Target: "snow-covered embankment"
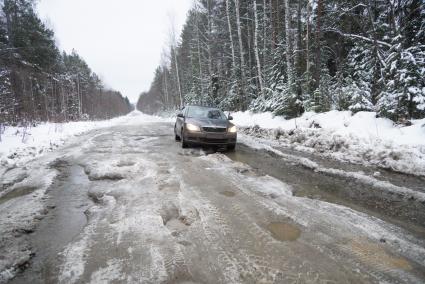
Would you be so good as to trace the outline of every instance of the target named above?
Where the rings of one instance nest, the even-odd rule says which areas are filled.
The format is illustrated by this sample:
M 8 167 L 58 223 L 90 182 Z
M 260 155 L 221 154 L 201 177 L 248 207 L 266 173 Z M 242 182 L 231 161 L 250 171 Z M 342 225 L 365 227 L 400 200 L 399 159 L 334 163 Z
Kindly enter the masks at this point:
M 322 155 L 349 162 L 375 166 L 413 175 L 425 176 L 425 119 L 419 120 L 413 120 L 411 126 L 400 126 L 387 119 L 381 118 L 376 118 L 376 114 L 372 112 L 361 112 L 354 114 L 348 111 L 332 111 L 318 114 L 309 112 L 299 118 L 287 120 L 282 117 L 276 117 L 269 113 L 238 112 L 232 114 L 235 124 L 241 128 L 242 132 L 258 138 L 258 144 L 267 144 L 267 146 L 283 146 L 292 147 L 298 150 Z

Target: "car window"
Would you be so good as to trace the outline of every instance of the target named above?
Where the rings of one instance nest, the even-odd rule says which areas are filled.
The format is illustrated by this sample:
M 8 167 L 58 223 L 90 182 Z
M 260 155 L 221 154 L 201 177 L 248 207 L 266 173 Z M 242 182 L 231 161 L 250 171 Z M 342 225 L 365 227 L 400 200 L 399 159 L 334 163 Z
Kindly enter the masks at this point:
M 207 115 L 209 119 L 225 119 L 225 117 L 223 113 L 219 110 L 210 110 Z
M 225 115 L 221 110 L 202 107 L 190 107 L 188 108 L 187 117 L 190 118 L 199 118 L 218 119 L 226 119 Z

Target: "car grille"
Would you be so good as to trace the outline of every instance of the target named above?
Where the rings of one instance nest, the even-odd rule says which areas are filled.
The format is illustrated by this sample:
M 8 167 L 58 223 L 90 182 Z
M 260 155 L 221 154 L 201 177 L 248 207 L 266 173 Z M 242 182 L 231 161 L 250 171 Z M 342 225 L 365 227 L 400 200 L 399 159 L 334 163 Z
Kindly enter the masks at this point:
M 227 130 L 227 128 L 219 127 L 203 127 L 203 131 L 207 132 L 222 133 L 226 132 Z
M 228 143 L 228 139 L 218 139 L 204 138 L 200 138 L 200 141 L 204 143 L 217 144 L 226 144 Z

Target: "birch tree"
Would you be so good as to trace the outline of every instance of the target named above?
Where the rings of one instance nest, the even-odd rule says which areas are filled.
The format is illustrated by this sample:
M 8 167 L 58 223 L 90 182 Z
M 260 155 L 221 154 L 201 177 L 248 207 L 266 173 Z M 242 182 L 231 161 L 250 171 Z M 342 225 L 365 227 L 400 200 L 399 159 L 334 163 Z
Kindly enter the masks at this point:
M 254 51 L 256 60 L 257 72 L 257 76 L 259 84 L 259 92 L 262 93 L 264 89 L 262 76 L 261 63 L 259 54 L 258 37 L 259 25 L 258 16 L 257 5 L 256 0 L 253 0 L 254 18 L 255 25 L 254 32 Z
M 287 78 L 288 92 L 292 94 L 294 82 L 293 71 L 294 70 L 293 65 L 293 44 L 292 46 L 293 31 L 291 25 L 291 14 L 290 9 L 289 0 L 284 0 L 285 6 L 285 22 L 286 44 L 286 56 L 287 74 Z
M 246 93 L 245 85 L 246 83 L 245 66 L 245 62 L 244 57 L 245 56 L 244 52 L 242 34 L 241 20 L 240 13 L 240 0 L 234 0 L 235 2 L 236 20 L 238 37 L 239 47 L 240 64 L 241 84 L 242 95 L 244 96 L 248 95 Z M 245 96 L 244 100 L 245 100 L 244 104 L 246 105 L 248 104 L 247 99 Z
M 232 74 L 234 75 L 236 70 L 236 66 L 235 51 L 234 47 L 233 36 L 231 18 L 231 13 L 230 0 L 226 0 L 226 11 L 227 21 L 229 33 L 229 39 L 231 51 L 232 59 Z

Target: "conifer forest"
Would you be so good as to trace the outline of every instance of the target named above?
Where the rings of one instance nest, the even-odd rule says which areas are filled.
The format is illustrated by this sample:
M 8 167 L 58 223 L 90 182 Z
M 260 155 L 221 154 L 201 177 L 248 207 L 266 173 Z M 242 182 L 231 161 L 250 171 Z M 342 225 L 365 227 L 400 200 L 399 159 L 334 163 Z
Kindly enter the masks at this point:
M 83 59 L 74 51 L 69 54 L 60 52 L 55 42 L 54 32 L 41 21 L 35 10 L 35 0 L 1 0 L 0 5 L 0 124 L 9 125 L 25 125 L 44 121 L 59 122 L 93 119 L 104 119 L 128 113 L 131 109 L 130 101 L 118 92 L 105 87 L 101 79 L 94 73 Z
M 375 111 L 378 116 L 389 118 L 396 122 L 425 117 L 425 2 L 421 0 L 254 0 L 198 0 L 190 11 L 180 39 L 174 35 L 170 35 L 169 52 L 155 72 L 155 78 L 149 91 L 141 95 L 138 105 L 140 109 L 151 113 L 166 109 L 174 109 L 188 103 L 215 105 L 227 110 L 269 111 L 290 118 L 297 117 L 306 111 L 325 112 L 330 110 Z

